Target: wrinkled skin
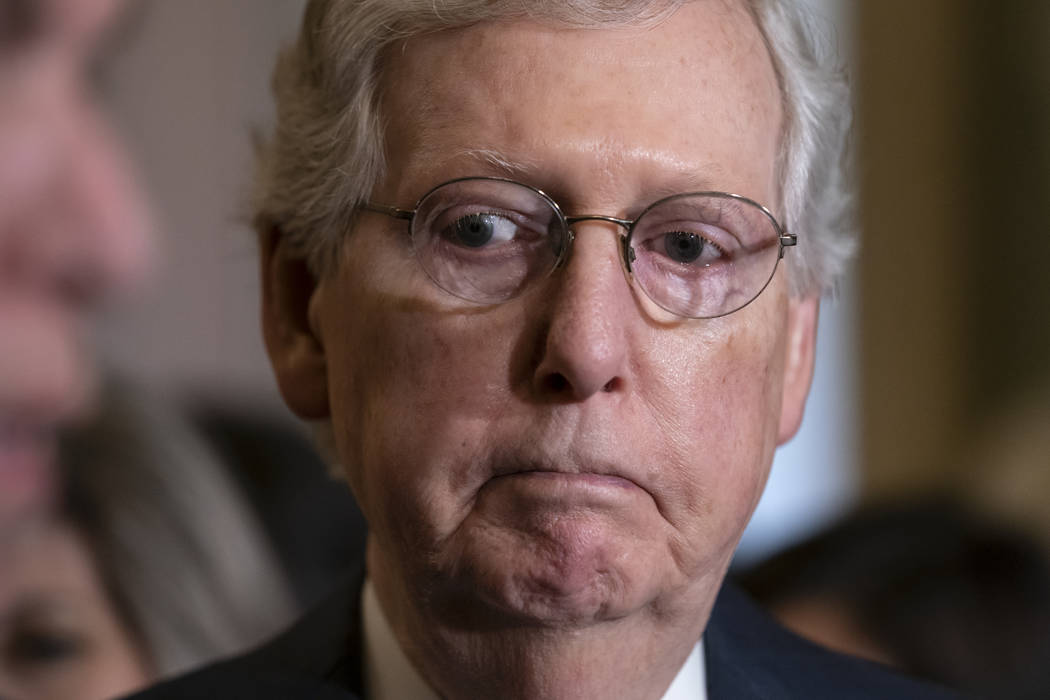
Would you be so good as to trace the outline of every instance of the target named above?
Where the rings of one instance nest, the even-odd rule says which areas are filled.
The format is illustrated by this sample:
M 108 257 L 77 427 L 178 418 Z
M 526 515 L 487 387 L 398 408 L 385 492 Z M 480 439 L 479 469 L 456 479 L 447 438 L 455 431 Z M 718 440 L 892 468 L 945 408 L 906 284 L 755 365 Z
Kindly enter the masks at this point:
M 600 221 L 578 224 L 573 258 L 536 291 L 496 307 L 477 307 L 453 298 L 431 285 L 410 254 L 405 223 L 366 213 L 350 235 L 340 269 L 314 286 L 278 236 L 264 236 L 264 318 L 267 340 L 285 399 L 304 418 L 331 419 L 339 456 L 371 527 L 367 566 L 386 614 L 409 657 L 445 697 L 659 697 L 700 635 L 738 539 L 761 493 L 776 446 L 797 430 L 810 381 L 817 301 L 789 296 L 786 267 L 754 303 L 729 317 L 681 322 L 657 313 L 625 276 L 617 249 L 618 229 Z M 776 203 L 775 161 L 782 118 L 775 74 L 758 30 L 743 8 L 719 2 L 693 3 L 654 29 L 567 30 L 529 22 L 491 23 L 414 39 L 390 53 L 386 94 L 388 174 L 371 199 L 407 208 L 437 182 L 468 175 L 508 175 L 551 192 L 569 214 L 598 213 L 629 218 L 667 192 L 718 189 Z

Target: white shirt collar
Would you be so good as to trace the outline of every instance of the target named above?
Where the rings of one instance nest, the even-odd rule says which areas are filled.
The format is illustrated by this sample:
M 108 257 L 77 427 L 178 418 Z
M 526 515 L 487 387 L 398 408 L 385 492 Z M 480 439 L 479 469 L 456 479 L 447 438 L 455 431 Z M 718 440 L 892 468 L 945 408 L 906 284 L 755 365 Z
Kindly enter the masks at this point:
M 663 696 L 662 700 L 707 700 L 706 671 L 704 656 L 704 642 L 702 636 Z
M 425 682 L 409 661 L 398 644 L 379 604 L 370 580 L 366 580 L 362 594 L 362 605 L 364 645 L 364 675 L 366 680 L 367 696 L 370 700 L 439 700 L 438 696 Z M 686 661 L 665 693 L 662 700 L 707 700 L 703 642 L 703 638 L 694 647 Z

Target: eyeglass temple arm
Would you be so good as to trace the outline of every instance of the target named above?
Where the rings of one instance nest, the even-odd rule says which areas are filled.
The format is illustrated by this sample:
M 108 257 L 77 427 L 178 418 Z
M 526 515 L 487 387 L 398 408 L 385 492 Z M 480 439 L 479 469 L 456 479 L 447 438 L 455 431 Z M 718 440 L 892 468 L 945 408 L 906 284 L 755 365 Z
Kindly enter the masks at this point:
M 367 202 L 360 204 L 361 209 L 387 215 L 399 219 L 410 221 L 414 218 L 415 211 L 402 209 L 395 207 Z
M 783 259 L 785 254 L 785 248 L 797 246 L 798 240 L 798 236 L 795 234 L 781 234 L 779 237 L 779 241 L 780 245 L 778 259 Z

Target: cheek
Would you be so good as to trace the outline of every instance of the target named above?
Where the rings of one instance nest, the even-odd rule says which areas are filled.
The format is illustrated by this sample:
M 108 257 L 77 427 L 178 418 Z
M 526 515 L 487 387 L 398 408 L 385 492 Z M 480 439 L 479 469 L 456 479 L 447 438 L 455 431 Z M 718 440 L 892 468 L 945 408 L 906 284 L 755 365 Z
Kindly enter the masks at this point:
M 653 467 L 670 471 L 664 488 L 669 494 L 665 510 L 676 531 L 673 544 L 677 557 L 689 568 L 707 567 L 711 561 L 698 559 L 701 553 L 728 558 L 761 494 L 775 447 L 783 366 L 783 349 L 776 315 L 757 310 L 743 318 L 712 322 L 693 338 L 680 338 L 661 360 L 649 362 L 664 378 L 660 383 L 662 404 L 649 404 L 654 415 L 662 415 L 660 435 L 653 449 L 664 448 L 666 457 Z
M 153 679 L 140 660 L 137 651 L 122 632 L 120 639 L 106 639 L 91 659 L 87 660 L 81 674 L 76 677 L 68 678 L 67 686 L 71 692 L 57 697 L 110 698 L 125 695 L 146 686 Z
M 391 533 L 405 539 L 434 541 L 456 522 L 472 492 L 474 456 L 483 448 L 494 421 L 511 406 L 510 365 L 514 342 L 513 329 L 485 314 L 443 311 L 428 287 L 404 290 L 407 285 L 386 284 L 383 277 L 367 274 L 341 290 L 347 310 L 327 325 L 334 332 L 326 334 L 331 408 L 338 450 L 352 488 L 374 532 Z M 405 519 L 406 512 L 419 517 Z

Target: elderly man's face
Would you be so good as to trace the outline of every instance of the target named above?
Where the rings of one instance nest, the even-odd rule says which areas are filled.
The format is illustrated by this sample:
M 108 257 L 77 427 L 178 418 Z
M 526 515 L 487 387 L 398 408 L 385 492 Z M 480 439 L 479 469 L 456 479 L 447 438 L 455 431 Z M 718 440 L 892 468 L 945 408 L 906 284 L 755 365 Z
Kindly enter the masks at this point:
M 382 590 L 464 620 L 478 612 L 552 624 L 587 624 L 647 611 L 658 616 L 709 604 L 765 481 L 775 445 L 796 430 L 808 386 L 816 301 L 789 300 L 784 267 L 754 304 L 721 319 L 672 321 L 658 317 L 625 277 L 618 251 L 619 228 L 601 221 L 579 223 L 572 258 L 537 289 L 502 305 L 479 308 L 436 289 L 413 259 L 405 222 L 366 212 L 350 236 L 338 273 L 322 281 L 309 301 L 308 326 L 316 336 L 275 357 L 285 396 L 303 416 L 331 415 L 339 454 L 371 527 L 370 573 Z M 371 199 L 407 208 L 431 186 L 453 178 L 476 175 L 510 176 L 550 192 L 569 214 L 596 213 L 629 218 L 666 193 L 712 189 L 738 193 L 772 205 L 778 198 L 775 164 L 782 118 L 776 77 L 760 34 L 744 9 L 719 2 L 692 3 L 655 29 L 564 30 L 530 22 L 488 23 L 413 40 L 389 54 L 386 95 L 388 174 Z
M 147 247 L 145 214 L 139 194 L 91 94 L 88 72 L 99 41 L 122 4 L 116 0 L 0 0 L 0 526 L 40 503 L 47 489 L 52 436 L 55 428 L 81 411 L 90 393 L 92 373 L 81 339 L 86 314 L 108 293 L 140 277 L 145 263 Z

